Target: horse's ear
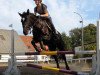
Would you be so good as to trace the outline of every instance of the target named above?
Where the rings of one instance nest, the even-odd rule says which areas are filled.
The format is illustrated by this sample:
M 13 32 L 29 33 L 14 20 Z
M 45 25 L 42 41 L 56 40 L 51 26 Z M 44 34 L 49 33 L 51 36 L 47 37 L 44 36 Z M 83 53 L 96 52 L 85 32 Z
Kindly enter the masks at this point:
M 18 12 L 18 13 L 22 18 L 22 14 Z
M 29 8 L 27 11 L 27 14 L 29 14 L 30 10 L 29 12 Z

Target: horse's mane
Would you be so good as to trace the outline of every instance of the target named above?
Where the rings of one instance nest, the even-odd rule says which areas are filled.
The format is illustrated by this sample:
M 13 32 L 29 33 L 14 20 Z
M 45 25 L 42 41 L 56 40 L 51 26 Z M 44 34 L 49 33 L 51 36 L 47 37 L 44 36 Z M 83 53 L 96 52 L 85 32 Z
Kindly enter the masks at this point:
M 38 20 L 38 19 L 42 21 L 45 21 L 49 23 L 48 20 L 50 18 L 47 17 L 37 16 L 32 13 L 29 13 L 30 16 Z

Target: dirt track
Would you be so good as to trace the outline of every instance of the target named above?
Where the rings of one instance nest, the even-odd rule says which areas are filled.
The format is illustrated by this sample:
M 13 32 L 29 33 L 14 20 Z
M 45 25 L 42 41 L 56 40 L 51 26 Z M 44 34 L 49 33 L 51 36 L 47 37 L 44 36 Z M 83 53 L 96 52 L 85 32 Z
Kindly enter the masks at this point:
M 48 70 L 40 70 L 41 69 L 31 68 L 31 67 L 26 67 L 26 66 L 19 66 L 18 68 L 19 68 L 21 75 L 71 75 L 71 74 L 65 74 L 65 73 L 61 73 L 59 72 L 59 73 L 58 72 L 48 71 Z M 91 70 L 88 68 L 88 65 L 85 64 L 83 63 L 83 64 L 81 63 L 81 65 L 77 63 L 76 64 L 72 64 L 70 66 L 72 70 L 78 71 L 78 70 L 84 70 L 85 71 Z M 1 64 L 1 67 L 0 67 L 0 75 L 3 75 L 2 73 L 7 69 L 7 65 L 4 64 Z M 55 64 L 44 64 L 43 63 L 39 65 L 42 65 L 42 66 L 50 66 L 50 67 L 56 67 L 56 65 Z M 64 68 L 64 64 L 61 64 L 62 67 L 61 68 Z M 75 65 L 77 65 L 75 66 Z M 78 66 L 76 67 L 76 66 Z
M 42 70 L 34 68 L 26 67 L 18 67 L 20 71 L 21 75 L 72 75 L 70 74 L 61 73 L 59 72 L 60 73 L 51 71 L 46 70 Z M 4 70 L 5 71 L 7 67 L 0 67 L 0 75 L 3 75 Z

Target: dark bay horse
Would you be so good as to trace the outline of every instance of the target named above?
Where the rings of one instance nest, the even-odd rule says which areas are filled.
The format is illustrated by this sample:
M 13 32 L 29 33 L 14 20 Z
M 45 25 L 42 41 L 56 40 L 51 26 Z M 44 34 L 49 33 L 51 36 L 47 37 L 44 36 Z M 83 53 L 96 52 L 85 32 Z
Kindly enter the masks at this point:
M 20 12 L 19 14 L 21 17 L 21 19 L 23 30 L 24 35 L 28 35 L 29 31 L 33 30 L 32 31 L 33 35 L 33 39 L 31 43 L 32 43 L 32 44 L 36 50 L 37 51 L 39 51 L 37 46 L 36 45 L 37 42 L 39 42 L 42 49 L 45 49 L 43 45 L 47 45 L 48 46 L 50 51 L 55 51 L 57 47 L 59 50 L 60 51 L 65 51 L 64 44 L 63 39 L 62 41 L 61 34 L 58 32 L 57 34 L 53 34 L 52 28 L 51 30 L 49 23 L 50 24 L 51 24 L 48 19 L 49 18 L 36 16 L 34 14 L 29 12 L 29 10 L 26 11 L 28 12 L 24 12 L 21 14 Z M 64 61 L 65 61 L 66 69 L 69 70 L 69 67 L 66 60 L 65 54 L 62 54 L 61 56 Z M 59 55 L 53 55 L 54 58 L 56 62 L 57 66 L 57 68 L 59 68 L 58 57 L 57 56 Z

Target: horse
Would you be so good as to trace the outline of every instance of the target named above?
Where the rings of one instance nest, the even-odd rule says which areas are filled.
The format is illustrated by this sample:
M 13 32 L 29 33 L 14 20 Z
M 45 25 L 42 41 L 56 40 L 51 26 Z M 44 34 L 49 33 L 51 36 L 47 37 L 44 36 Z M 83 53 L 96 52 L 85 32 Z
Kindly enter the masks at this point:
M 44 45 L 47 45 L 50 51 L 55 51 L 59 49 L 59 51 L 65 51 L 65 47 L 64 42 L 62 39 L 61 35 L 57 30 L 57 34 L 54 34 L 52 30 L 53 29 L 51 29 L 49 24 L 51 24 L 48 18 L 46 17 L 37 16 L 32 13 L 31 14 L 28 8 L 27 12 L 19 13 L 20 17 L 21 17 L 21 21 L 23 29 L 23 33 L 24 35 L 28 35 L 30 30 L 30 33 L 32 31 L 33 36 L 33 40 L 31 42 L 34 47 L 36 51 L 39 51 L 38 47 L 36 45 L 37 42 L 39 42 L 42 49 L 46 49 L 44 47 Z M 65 54 L 61 54 L 61 56 L 65 63 L 65 67 L 67 70 L 71 70 L 70 69 L 66 60 Z M 52 55 L 53 59 L 54 58 L 56 62 L 57 68 L 60 68 L 58 60 L 58 55 Z

